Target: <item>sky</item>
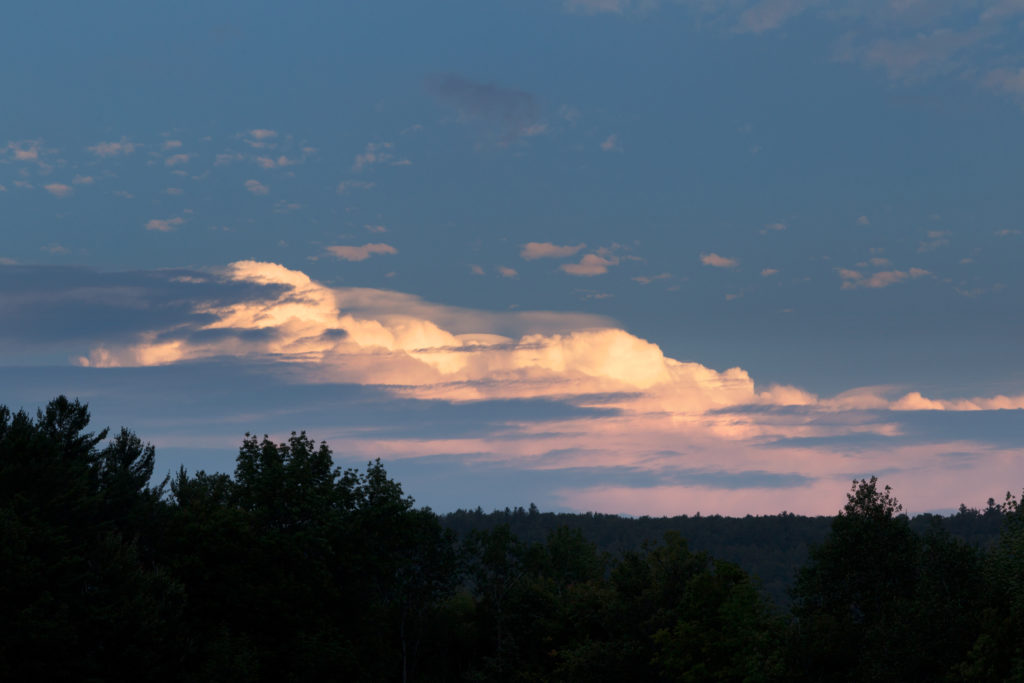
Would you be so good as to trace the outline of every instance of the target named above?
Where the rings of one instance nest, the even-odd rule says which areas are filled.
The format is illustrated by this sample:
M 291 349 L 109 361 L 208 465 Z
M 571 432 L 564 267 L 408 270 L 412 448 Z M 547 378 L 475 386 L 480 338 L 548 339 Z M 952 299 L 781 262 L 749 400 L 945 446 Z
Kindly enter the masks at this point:
M 377 457 L 417 502 L 437 511 L 537 504 L 541 509 L 649 515 L 835 514 L 854 479 L 877 475 L 913 513 L 979 505 L 1024 487 L 1024 190 L 1024 2 L 955 0 L 572 0 L 275 2 L 23 2 L 5 9 L 0 118 L 0 404 L 32 411 L 60 393 L 88 402 L 96 427 L 126 425 L 156 446 L 158 475 L 180 468 L 230 472 L 246 431 L 283 440 L 293 429 L 330 444 L 341 467 L 358 467 Z

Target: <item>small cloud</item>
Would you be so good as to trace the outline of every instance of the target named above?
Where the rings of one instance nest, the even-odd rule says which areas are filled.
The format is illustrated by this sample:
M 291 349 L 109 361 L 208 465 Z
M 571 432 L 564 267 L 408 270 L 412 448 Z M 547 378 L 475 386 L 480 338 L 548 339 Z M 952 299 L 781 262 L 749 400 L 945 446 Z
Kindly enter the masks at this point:
M 183 194 L 183 189 L 174 187 L 169 187 L 164 190 L 164 192 L 169 195 L 176 196 Z
M 167 140 L 162 144 L 162 148 L 164 151 L 181 148 L 183 143 L 179 140 Z
M 402 160 L 395 161 L 390 164 L 393 166 L 411 166 L 412 164 L 411 160 L 407 159 L 400 159 Z
M 473 264 L 474 265 L 470 265 L 470 270 L 472 274 L 476 276 L 480 276 L 484 275 L 484 270 L 481 266 Z
M 94 180 L 93 176 L 89 176 L 75 175 L 72 181 L 72 184 L 93 184 Z
M 276 162 L 272 159 L 268 157 L 257 157 L 256 162 L 261 168 L 267 169 L 271 169 L 276 166 Z
M 779 272 L 777 269 L 771 268 L 764 268 L 760 273 L 762 277 L 769 277 L 775 275 Z
M 564 264 L 559 267 L 568 274 L 576 276 L 593 276 L 605 274 L 610 266 L 618 265 L 618 259 L 613 256 L 606 258 L 597 254 L 587 254 L 582 257 L 580 262 L 576 264 Z
M 372 143 L 372 142 L 367 144 L 365 151 L 355 157 L 352 168 L 356 172 L 362 171 L 364 167 L 375 164 L 389 161 L 394 157 L 390 151 L 393 145 L 389 142 Z
M 995 235 L 1001 237 L 1013 236 L 1022 234 L 1021 230 L 1017 229 L 1003 229 L 995 232 Z
M 558 245 L 548 242 L 543 243 L 533 242 L 529 242 L 524 245 L 521 251 L 521 257 L 526 260 L 533 260 L 541 258 L 562 258 L 574 255 L 585 247 L 585 243 L 581 243 L 577 245 Z
M 866 215 L 862 215 L 857 218 L 857 223 L 860 225 L 869 225 L 870 221 L 869 219 Z
M 670 273 L 665 272 L 657 275 L 651 276 L 638 276 L 631 278 L 640 284 L 645 285 L 649 284 L 655 281 L 664 279 L 668 279 L 672 277 Z
M 6 192 L 7 190 L 7 189 L 4 185 L 0 184 L 0 192 Z
M 221 166 L 226 165 L 234 161 L 242 160 L 244 158 L 241 154 L 235 153 L 220 153 L 215 155 L 215 166 Z
M 269 193 L 269 188 L 257 180 L 253 179 L 250 179 L 245 181 L 244 185 L 247 191 L 255 195 L 265 195 Z
M 134 195 L 128 191 L 122 190 L 114 190 L 111 194 L 117 197 L 125 199 L 133 199 Z
M 40 141 L 36 140 L 25 140 L 27 141 L 9 142 L 5 149 L 11 151 L 14 161 L 39 161 L 39 155 Z
M 54 243 L 49 245 L 42 247 L 42 250 L 52 254 L 61 254 L 61 255 L 70 253 L 69 249 L 59 244 Z
M 363 226 L 366 230 L 372 233 L 384 233 L 389 231 L 384 225 L 372 225 L 368 224 Z
M 567 12 L 571 12 L 587 14 L 612 13 L 622 13 L 629 5 L 629 0 L 564 0 L 564 7 Z
M 401 135 L 405 135 L 423 130 L 423 125 L 416 123 L 404 129 L 400 133 Z
M 337 194 L 344 194 L 353 189 L 370 189 L 374 187 L 376 183 L 354 180 L 348 181 L 341 181 L 337 187 Z
M 172 231 L 178 226 L 184 223 L 184 219 L 180 217 L 174 217 L 167 219 L 150 219 L 145 225 L 145 230 L 152 231 L 167 232 Z
M 704 254 L 703 252 L 700 256 L 701 263 L 705 265 L 721 268 L 732 268 L 737 266 L 738 262 L 736 259 L 724 257 L 714 253 Z
M 916 278 L 931 274 L 928 270 L 912 267 L 908 271 L 911 278 Z
M 271 139 L 277 137 L 277 132 L 269 129 L 252 129 L 247 133 L 252 137 L 258 140 L 262 140 Z
M 600 143 L 601 150 L 605 152 L 621 151 L 621 147 L 619 144 L 618 138 L 616 134 L 610 134 L 605 140 Z
M 68 185 L 60 183 L 53 183 L 43 186 L 45 190 L 54 196 L 62 198 L 68 196 L 73 192 L 73 188 Z
M 783 231 L 787 229 L 787 227 L 784 223 L 780 222 L 774 222 L 776 223 L 767 224 L 761 232 L 762 234 L 766 234 L 770 231 Z
M 873 257 L 868 260 L 872 266 L 879 267 L 883 267 L 891 265 L 889 259 L 881 257 Z
M 166 158 L 164 161 L 165 166 L 170 167 L 180 164 L 187 163 L 190 158 L 190 154 L 175 154 L 171 156 Z
M 327 250 L 338 258 L 352 262 L 364 261 L 374 254 L 396 254 L 397 250 L 393 246 L 382 243 L 371 243 L 360 246 L 328 246 Z
M 931 274 L 927 270 L 916 268 L 911 268 L 907 271 L 894 270 L 877 272 L 866 278 L 860 271 L 839 268 L 837 271 L 842 281 L 841 289 L 871 288 L 878 289 L 902 282 L 909 278 L 916 278 Z
M 505 278 L 514 278 L 518 277 L 518 273 L 515 269 L 503 266 L 499 266 L 498 270 L 501 276 Z
M 120 141 L 101 142 L 87 148 L 97 156 L 102 157 L 111 157 L 121 155 L 125 155 L 133 153 L 137 145 L 131 142 L 126 138 L 122 137 Z
M 920 242 L 917 252 L 924 252 L 933 250 L 949 244 L 948 237 L 952 234 L 948 231 L 927 231 L 928 240 Z
M 495 125 L 502 130 L 506 142 L 522 136 L 540 134 L 544 129 L 536 127 L 540 124 L 539 109 L 535 96 L 530 93 L 489 83 L 478 83 L 458 75 L 451 74 L 428 79 L 427 88 L 436 97 L 457 110 L 461 122 L 478 121 Z

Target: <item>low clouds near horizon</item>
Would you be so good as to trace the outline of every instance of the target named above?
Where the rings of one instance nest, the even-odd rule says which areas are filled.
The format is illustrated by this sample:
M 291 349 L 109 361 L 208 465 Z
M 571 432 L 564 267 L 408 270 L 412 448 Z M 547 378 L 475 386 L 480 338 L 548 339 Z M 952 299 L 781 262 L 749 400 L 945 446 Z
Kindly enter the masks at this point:
M 347 432 L 344 450 L 357 456 L 405 459 L 445 455 L 463 459 L 466 465 L 489 463 L 520 469 L 561 471 L 579 467 L 609 474 L 607 484 L 560 489 L 559 503 L 574 508 L 638 514 L 664 514 L 712 510 L 735 514 L 791 511 L 820 514 L 832 511 L 852 477 L 886 470 L 890 482 L 906 482 L 903 497 L 918 509 L 937 508 L 991 494 L 1002 478 L 996 472 L 1009 467 L 1020 476 L 1012 448 L 967 437 L 935 442 L 909 434 L 901 416 L 936 411 L 976 414 L 1024 408 L 1024 396 L 933 398 L 918 390 L 863 386 L 826 398 L 793 386 L 759 384 L 743 368 L 713 369 L 699 363 L 668 358 L 658 347 L 601 318 L 526 312 L 496 313 L 434 305 L 396 291 L 325 287 L 301 272 L 268 262 L 242 261 L 207 275 L 200 286 L 183 277 L 180 287 L 256 286 L 258 295 L 217 304 L 206 294 L 192 305 L 192 322 L 140 329 L 129 343 L 94 342 L 77 362 L 91 368 L 150 367 L 228 358 L 276 366 L 292 383 L 354 385 L 383 388 L 397 400 L 436 401 L 465 406 L 499 400 L 550 400 L 600 412 L 571 417 L 506 422 L 487 430 L 412 438 Z M 621 470 L 653 473 L 671 485 L 639 488 L 614 481 Z M 953 464 L 942 452 L 974 452 L 977 457 Z

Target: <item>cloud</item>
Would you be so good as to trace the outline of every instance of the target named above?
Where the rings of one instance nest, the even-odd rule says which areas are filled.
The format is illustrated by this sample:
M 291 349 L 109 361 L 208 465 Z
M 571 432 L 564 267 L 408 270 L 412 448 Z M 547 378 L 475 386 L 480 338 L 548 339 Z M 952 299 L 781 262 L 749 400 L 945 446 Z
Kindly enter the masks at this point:
M 191 158 L 189 154 L 180 153 L 169 156 L 164 161 L 165 166 L 172 167 L 181 164 L 187 163 Z
M 860 225 L 869 225 L 870 221 L 869 219 L 866 215 L 862 215 L 858 217 L 857 222 Z
M 138 144 L 130 142 L 127 138 L 122 137 L 120 141 L 115 141 L 101 142 L 86 148 L 98 157 L 109 157 L 132 154 Z
M 57 197 L 62 198 L 68 196 L 73 192 L 73 188 L 68 185 L 60 183 L 52 183 L 44 186 L 44 189 L 51 194 Z
M 776 223 L 767 224 L 761 234 L 765 234 L 769 231 L 783 231 L 787 229 L 787 227 L 784 223 L 780 222 L 774 222 Z
M 456 109 L 462 122 L 477 121 L 496 126 L 501 130 L 506 141 L 538 132 L 537 125 L 541 124 L 538 104 L 534 95 L 525 91 L 505 87 L 490 83 L 480 83 L 455 74 L 450 74 L 428 79 L 427 90 L 442 102 Z
M 600 143 L 601 150 L 605 152 L 617 151 L 621 151 L 621 147 L 619 144 L 618 138 L 616 134 L 610 134 L 605 140 Z
M 150 219 L 145 225 L 146 230 L 152 231 L 165 232 L 173 231 L 176 227 L 181 225 L 184 223 L 184 219 L 180 217 L 174 217 L 167 219 Z
M 777 29 L 790 19 L 802 13 L 813 4 L 813 0 L 761 0 L 741 13 L 734 29 L 737 33 L 753 33 L 757 34 Z
M 247 132 L 252 137 L 258 140 L 265 140 L 277 137 L 277 132 L 269 129 L 253 129 Z
M 712 252 L 707 254 L 702 253 L 700 256 L 701 263 L 705 265 L 721 268 L 733 268 L 737 266 L 738 262 L 736 259 L 724 257 Z
M 524 260 L 533 260 L 543 258 L 562 258 L 574 255 L 587 246 L 583 243 L 576 245 L 558 245 L 548 242 L 527 242 L 522 249 L 520 255 Z
M 256 179 L 250 179 L 245 181 L 244 185 L 247 191 L 255 195 L 265 195 L 269 193 L 269 188 Z
M 564 7 L 566 11 L 588 14 L 609 13 L 621 13 L 627 9 L 630 4 L 630 0 L 565 0 Z
M 352 168 L 356 172 L 360 172 L 367 166 L 387 162 L 395 157 L 391 151 L 393 144 L 389 142 L 380 142 L 374 143 L 372 142 L 367 144 L 364 152 L 355 157 Z
M 771 268 L 764 268 L 760 273 L 762 277 L 769 277 L 775 275 L 779 272 L 777 269 Z
M 476 276 L 481 276 L 485 274 L 484 270 L 480 265 L 470 264 L 470 273 Z
M 39 140 L 23 140 L 25 141 L 9 142 L 4 150 L 11 152 L 11 158 L 16 161 L 31 161 L 38 162 L 40 158 L 40 146 L 41 144 Z
M 927 232 L 928 240 L 920 242 L 917 251 L 922 252 L 931 251 L 949 244 L 949 238 L 951 234 L 949 231 L 938 230 Z
M 75 175 L 72 181 L 73 184 L 93 184 L 95 179 L 91 176 Z
M 352 262 L 364 261 L 374 254 L 396 254 L 397 250 L 393 246 L 382 243 L 370 243 L 360 246 L 328 246 L 327 250 L 338 258 Z
M 356 180 L 341 181 L 337 187 L 337 194 L 344 194 L 353 189 L 370 189 L 374 187 L 376 183 Z
M 855 475 L 884 472 L 907 505 L 920 510 L 985 499 L 1009 477 L 1021 478 L 1019 422 L 1024 395 L 932 399 L 911 388 L 863 387 L 824 398 L 796 387 L 758 384 L 742 367 L 719 369 L 668 357 L 658 345 L 633 335 L 607 319 L 570 313 L 482 311 L 441 306 L 392 290 L 327 287 L 299 271 L 271 263 L 241 261 L 217 270 L 95 274 L 83 269 L 26 268 L 13 264 L 0 269 L 0 309 L 13 325 L 0 328 L 0 342 L 31 329 L 51 336 L 71 333 L 84 342 L 81 366 L 125 368 L 113 374 L 94 369 L 80 376 L 83 386 L 137 400 L 178 390 L 195 392 L 195 377 L 206 376 L 212 395 L 200 395 L 188 418 L 221 425 L 216 443 L 233 444 L 238 422 L 271 421 L 270 430 L 282 428 L 277 410 L 282 399 L 356 461 L 380 456 L 391 465 L 435 462 L 440 456 L 465 467 L 497 467 L 513 476 L 533 472 L 536 481 L 557 482 L 563 505 L 642 514 L 716 513 L 767 514 L 786 509 L 812 514 L 834 512 Z M 126 392 L 113 383 L 130 375 L 159 392 Z M 948 453 L 973 453 L 969 468 L 950 469 Z M 260 384 L 226 381 L 231 371 Z M 11 371 L 0 367 L 0 383 L 11 387 Z M 65 369 L 61 385 L 75 384 Z
M 499 266 L 498 269 L 499 274 L 504 278 L 518 278 L 518 272 L 514 269 L 509 267 L 503 266 Z
M 907 271 L 893 270 L 877 272 L 866 278 L 861 271 L 839 268 L 837 271 L 842 281 L 841 288 L 847 290 L 861 288 L 869 288 L 878 289 L 902 282 L 908 279 L 914 279 L 931 274 L 927 270 L 916 268 L 911 268 Z
M 182 147 L 183 143 L 179 140 L 166 140 L 161 146 L 162 150 L 167 151 L 173 149 L 177 149 Z
M 618 265 L 619 260 L 613 256 L 603 256 L 596 254 L 587 254 L 582 257 L 581 262 L 574 264 L 562 264 L 559 268 L 570 275 L 579 276 L 593 276 L 605 274 L 610 266 Z
M 650 277 L 644 276 L 636 276 L 631 279 L 643 285 L 646 285 L 658 280 L 667 279 L 671 278 L 673 276 L 669 273 L 665 272 Z

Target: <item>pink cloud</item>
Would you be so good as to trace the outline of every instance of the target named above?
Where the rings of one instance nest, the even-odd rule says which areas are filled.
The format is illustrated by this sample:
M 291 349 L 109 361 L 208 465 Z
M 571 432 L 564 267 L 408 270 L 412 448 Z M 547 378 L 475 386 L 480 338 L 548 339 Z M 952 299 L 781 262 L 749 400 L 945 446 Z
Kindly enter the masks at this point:
M 367 259 L 374 254 L 396 254 L 397 250 L 393 246 L 382 243 L 370 243 L 360 246 L 328 246 L 327 250 L 334 255 L 341 259 L 354 262 L 362 261 Z
M 586 246 L 583 242 L 577 245 L 558 245 L 548 242 L 528 242 L 523 247 L 520 254 L 523 259 L 528 260 L 533 260 L 543 258 L 561 258 L 575 255 Z
M 738 262 L 736 259 L 723 257 L 715 253 L 703 254 L 703 252 L 700 256 L 701 263 L 705 265 L 721 268 L 732 268 L 737 266 Z

